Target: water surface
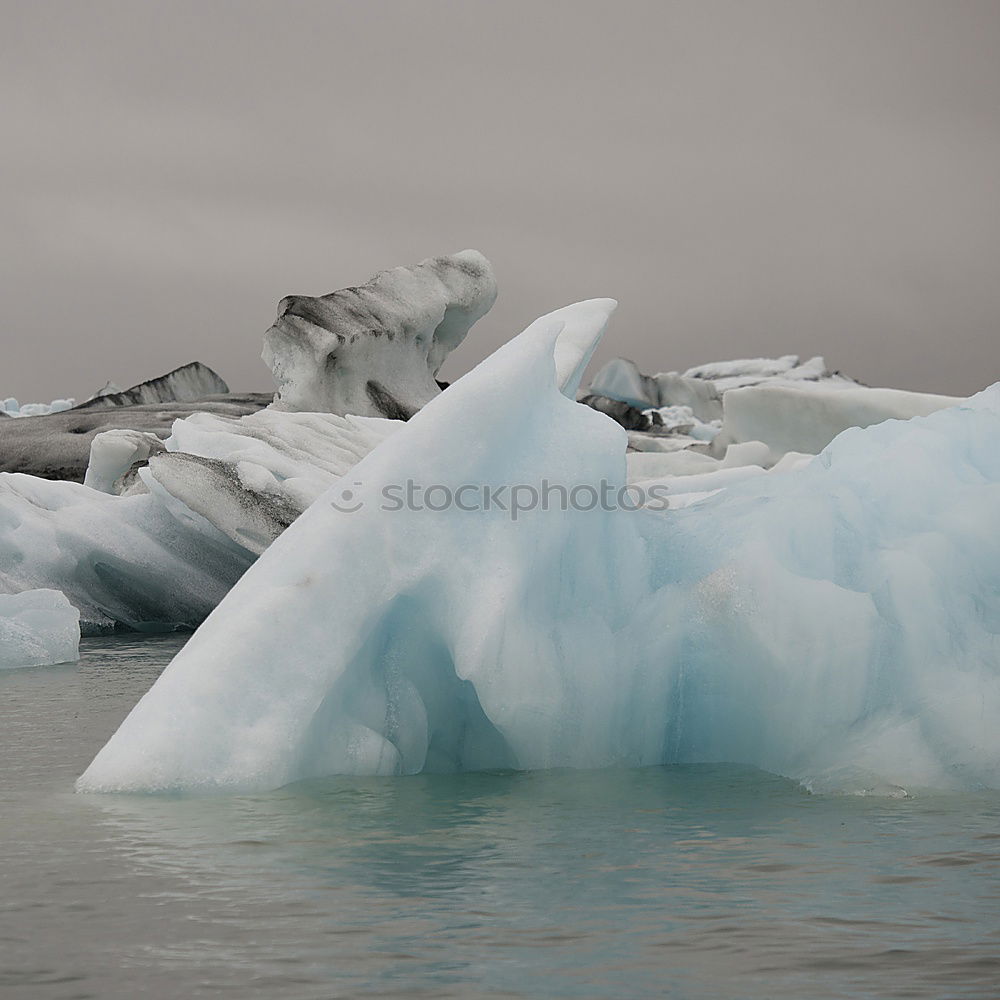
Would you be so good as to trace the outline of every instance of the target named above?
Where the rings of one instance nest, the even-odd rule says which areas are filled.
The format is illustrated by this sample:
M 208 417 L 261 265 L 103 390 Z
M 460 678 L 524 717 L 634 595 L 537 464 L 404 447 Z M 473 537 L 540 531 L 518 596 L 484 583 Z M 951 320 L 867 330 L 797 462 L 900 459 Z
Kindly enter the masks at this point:
M 989 794 L 900 799 L 810 796 L 790 781 L 736 766 L 325 780 L 251 796 L 204 798 L 74 795 L 71 784 L 184 641 L 184 636 L 85 639 L 79 665 L 0 672 L 0 995 L 21 998 L 202 997 L 301 998 L 358 997 L 676 997 L 680 998 L 997 997 L 1000 991 L 1000 796 Z

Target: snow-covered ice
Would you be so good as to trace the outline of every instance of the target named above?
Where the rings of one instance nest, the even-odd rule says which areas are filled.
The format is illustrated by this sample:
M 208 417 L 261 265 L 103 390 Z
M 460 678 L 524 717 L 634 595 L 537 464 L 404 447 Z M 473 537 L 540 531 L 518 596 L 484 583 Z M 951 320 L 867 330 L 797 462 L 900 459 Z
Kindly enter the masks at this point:
M 79 613 L 61 592 L 48 589 L 36 589 L 13 594 L 0 594 L 0 669 L 8 669 L 73 662 L 79 658 Z
M 764 443 L 732 452 L 734 465 L 687 472 L 696 491 L 666 509 L 531 509 L 514 518 L 500 507 L 384 509 L 385 490 L 409 480 L 446 488 L 552 484 L 620 489 L 626 482 L 626 431 L 560 392 L 555 355 L 565 371 L 567 344 L 592 344 L 614 306 L 596 299 L 543 317 L 378 444 L 265 551 L 135 708 L 77 783 L 81 791 L 262 789 L 330 773 L 397 774 L 429 769 L 580 767 L 707 761 L 743 762 L 798 779 L 815 789 L 853 791 L 874 787 L 1000 787 L 1000 393 L 1000 386 L 929 416 L 846 430 L 815 460 L 793 455 L 768 472 L 753 462 Z

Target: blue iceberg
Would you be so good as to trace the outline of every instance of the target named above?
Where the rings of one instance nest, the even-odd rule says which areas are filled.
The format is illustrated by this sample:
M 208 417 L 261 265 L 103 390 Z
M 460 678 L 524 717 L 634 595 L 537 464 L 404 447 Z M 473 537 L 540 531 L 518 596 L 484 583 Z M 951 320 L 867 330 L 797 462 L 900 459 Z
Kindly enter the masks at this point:
M 853 791 L 1000 785 L 1000 385 L 930 416 L 845 431 L 812 461 L 738 480 L 676 509 L 649 490 L 626 490 L 626 433 L 608 417 L 573 401 L 580 375 L 615 305 L 607 299 L 580 303 L 543 317 L 431 402 L 344 475 L 263 552 L 143 698 L 77 783 L 81 791 L 256 791 L 329 774 L 404 774 L 428 770 L 628 766 L 683 762 L 739 762 L 795 778 L 817 791 Z

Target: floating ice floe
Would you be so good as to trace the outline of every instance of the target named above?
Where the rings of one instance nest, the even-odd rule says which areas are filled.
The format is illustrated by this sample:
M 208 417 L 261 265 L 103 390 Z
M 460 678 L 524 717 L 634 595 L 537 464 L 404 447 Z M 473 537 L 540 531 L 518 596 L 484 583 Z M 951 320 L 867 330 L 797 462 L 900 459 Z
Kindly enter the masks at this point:
M 73 405 L 73 399 L 45 405 L 44 414 L 22 406 L 15 415 L 40 419 L 0 420 L 0 472 L 19 472 L 56 480 L 83 481 L 88 464 L 91 444 L 97 434 L 110 430 L 123 430 L 148 433 L 160 438 L 168 436 L 173 422 L 197 412 L 236 416 L 253 412 L 270 404 L 271 394 L 229 393 L 224 382 L 207 367 L 195 362 L 160 377 L 123 390 L 109 384 L 84 403 Z M 16 407 L 17 400 L 4 401 Z
M 677 474 L 678 462 L 671 456 L 679 450 L 690 449 L 715 460 L 733 462 L 726 450 L 732 445 L 759 442 L 766 446 L 755 460 L 767 470 L 788 454 L 818 454 L 840 433 L 850 427 L 866 427 L 888 420 L 922 416 L 962 402 L 961 398 L 864 386 L 827 368 L 821 356 L 802 362 L 794 354 L 775 359 L 749 359 L 700 365 L 683 373 L 672 372 L 649 376 L 641 374 L 633 362 L 618 358 L 607 363 L 592 380 L 585 402 L 616 417 L 630 432 L 629 449 L 654 456 L 635 461 L 645 478 Z M 637 416 L 640 408 L 648 426 L 621 419 L 612 408 L 624 407 Z
M 1000 386 L 929 416 L 843 432 L 818 458 L 794 457 L 769 472 L 749 465 L 687 472 L 701 486 L 733 480 L 686 506 L 624 504 L 627 435 L 614 421 L 564 396 L 558 372 L 573 369 L 572 351 L 591 350 L 614 304 L 596 299 L 543 317 L 393 432 L 326 492 L 264 552 L 142 699 L 78 782 L 80 791 L 250 790 L 333 773 L 401 774 L 427 770 L 571 767 L 723 761 L 747 763 L 800 780 L 814 789 L 850 791 L 874 787 L 1000 787 L 1000 395 Z M 509 490 L 548 485 L 578 502 L 529 505 L 512 517 Z M 385 504 L 406 481 L 436 486 L 452 504 Z M 614 502 L 588 503 L 604 489 Z M 506 495 L 506 507 L 483 500 Z
M 73 662 L 79 658 L 79 613 L 59 590 L 37 589 L 14 594 L 0 594 L 0 669 L 8 669 Z
M 155 631 L 197 627 L 256 557 L 309 503 L 401 423 L 375 418 L 262 411 L 241 419 L 203 413 L 175 422 L 173 434 L 163 443 L 154 435 L 127 431 L 108 432 L 95 438 L 87 485 L 46 480 L 19 474 L 0 474 L 0 592 L 43 587 L 62 589 L 78 609 L 85 634 L 120 629 Z
M 61 412 L 72 408 L 75 404 L 75 400 L 71 398 L 67 399 L 56 399 L 49 403 L 32 402 L 32 403 L 19 404 L 15 397 L 9 397 L 0 401 L 0 415 L 11 417 L 24 417 L 44 415 Z
M 60 589 L 80 612 L 81 628 L 86 635 L 114 630 L 163 631 L 194 627 L 205 618 L 253 560 L 253 555 L 163 493 L 112 497 L 78 483 L 52 481 L 19 474 L 0 474 L 0 592 L 14 593 L 35 588 Z
M 852 427 L 866 427 L 891 419 L 908 419 L 915 416 L 923 416 L 962 403 L 960 398 L 892 389 L 851 386 L 828 388 L 822 384 L 806 388 L 789 385 L 764 384 L 730 389 L 723 397 L 724 416 L 719 433 L 713 440 L 713 451 L 719 455 L 729 444 L 752 441 L 764 442 L 770 450 L 772 463 L 788 452 L 818 453 L 843 431 Z
M 828 388 L 857 387 L 859 383 L 837 372 L 828 371 L 823 357 L 814 357 L 802 363 L 797 355 L 787 355 L 775 359 L 757 358 L 710 363 L 693 367 L 682 373 L 670 372 L 650 376 L 641 374 L 634 362 L 620 358 L 611 360 L 598 371 L 591 382 L 588 392 L 627 402 L 641 410 L 661 407 L 682 405 L 690 407 L 697 418 L 706 422 L 722 417 L 722 398 L 731 389 L 759 385 L 821 386 Z

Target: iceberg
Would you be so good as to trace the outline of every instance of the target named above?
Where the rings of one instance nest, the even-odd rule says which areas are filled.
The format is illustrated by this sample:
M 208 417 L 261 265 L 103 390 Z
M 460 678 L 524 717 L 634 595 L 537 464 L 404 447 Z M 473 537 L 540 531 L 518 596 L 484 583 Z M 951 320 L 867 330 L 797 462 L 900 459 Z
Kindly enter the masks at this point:
M 592 395 L 619 401 L 641 411 L 661 406 L 661 394 L 655 378 L 641 373 L 635 363 L 627 359 L 615 358 L 605 364 L 595 375 L 591 381 L 588 392 Z M 717 398 L 714 390 L 710 390 L 710 395 L 706 392 L 706 400 Z
M 140 383 L 124 391 L 109 381 L 105 386 L 87 400 L 76 406 L 76 410 L 122 407 L 170 402 L 190 402 L 217 395 L 226 395 L 230 393 L 228 385 L 217 373 L 203 363 L 195 361 L 179 367 L 162 376 Z
M 905 419 L 926 415 L 963 402 L 960 398 L 886 388 L 855 386 L 829 388 L 822 384 L 804 388 L 788 384 L 761 384 L 730 389 L 723 397 L 723 419 L 720 432 L 713 440 L 713 451 L 720 452 L 733 443 L 757 441 L 767 444 L 775 461 L 788 451 L 817 454 L 839 434 L 850 427 L 867 427 L 889 419 Z
M 79 658 L 79 613 L 59 590 L 36 589 L 14 594 L 0 594 L 0 670 L 74 662 Z
M 166 448 L 162 440 L 155 433 L 126 429 L 112 429 L 96 435 L 91 443 L 89 460 L 84 478 L 84 485 L 110 495 L 121 495 L 134 490 L 139 467 L 147 464 L 152 455 L 164 452 Z
M 173 423 L 196 412 L 208 412 L 223 416 L 240 416 L 262 409 L 271 401 L 271 394 L 248 393 L 210 396 L 195 401 L 151 403 L 128 405 L 75 407 L 42 415 L 0 421 L 0 472 L 21 473 L 59 481 L 84 482 L 92 444 L 97 435 L 113 430 L 123 430 L 150 434 L 162 439 L 169 436 Z
M 606 416 L 574 402 L 583 353 L 592 349 L 615 305 L 599 298 L 545 315 L 386 437 L 323 494 L 265 550 L 150 689 L 77 782 L 81 792 L 259 790 L 333 773 L 394 775 L 429 770 L 574 767 L 725 761 L 745 763 L 791 777 L 818 791 L 859 791 L 879 787 L 1000 787 L 1000 385 L 929 416 L 846 430 L 816 458 L 795 457 L 767 472 L 747 465 L 687 471 L 697 490 L 676 506 L 669 501 L 680 480 L 663 478 L 667 504 L 627 491 L 626 432 Z M 425 488 L 420 503 L 402 490 L 416 482 Z
M 447 354 L 493 304 L 497 289 L 489 261 L 474 250 L 380 273 L 364 285 L 315 298 L 293 295 L 281 301 L 278 320 L 265 336 L 265 354 L 279 388 L 276 397 L 255 394 L 233 395 L 217 373 L 197 361 L 123 391 L 110 383 L 82 405 L 57 414 L 58 407 L 21 407 L 13 397 L 4 401 L 4 414 L 47 414 L 24 420 L 4 420 L 0 436 L 0 592 L 50 587 L 62 590 L 80 611 L 84 633 L 121 629 L 156 631 L 196 627 L 258 555 L 326 489 L 441 388 L 433 378 Z M 576 389 L 594 343 L 575 345 L 559 365 L 561 379 Z
M 651 413 L 657 411 L 642 411 L 627 403 L 604 396 L 589 394 L 580 396 L 579 402 L 607 415 L 628 431 L 649 431 L 653 424 Z
M 634 362 L 621 358 L 612 359 L 597 372 L 590 385 L 589 392 L 625 402 L 641 410 L 674 406 L 688 406 L 699 420 L 707 422 L 721 418 L 723 396 L 732 389 L 760 385 L 807 388 L 821 386 L 826 389 L 858 387 L 859 383 L 837 372 L 830 372 L 822 357 L 814 357 L 803 362 L 797 355 L 786 355 L 775 359 L 757 358 L 708 363 L 693 367 L 682 373 L 674 371 L 649 376 L 641 373 Z
M 48 415 L 73 409 L 77 411 L 92 409 L 122 407 L 169 402 L 195 401 L 209 396 L 229 394 L 230 390 L 224 380 L 210 368 L 199 362 L 191 362 L 157 378 L 145 381 L 124 391 L 111 381 L 79 405 L 74 398 L 55 399 L 50 403 L 33 403 L 19 404 L 15 396 L 0 400 L 0 413 L 17 417 Z
M 21 418 L 63 412 L 75 406 L 75 399 L 60 398 L 48 403 L 31 403 L 19 404 L 16 398 L 8 397 L 0 402 L 0 416 L 17 417 Z
M 60 589 L 78 611 L 83 633 L 94 634 L 115 630 L 162 631 L 196 628 L 252 562 L 254 556 L 160 489 L 127 496 L 111 496 L 77 483 L 52 481 L 20 474 L 0 474 L 0 592 L 14 593 L 31 589 Z
M 651 419 L 651 428 L 616 418 L 631 431 L 629 447 L 638 452 L 672 452 L 683 447 L 704 451 L 716 458 L 722 458 L 730 445 L 757 441 L 768 445 L 763 461 L 766 468 L 778 462 L 787 452 L 817 454 L 848 427 L 867 427 L 889 419 L 908 419 L 961 403 L 958 397 L 870 387 L 829 369 L 821 356 L 802 361 L 796 354 L 773 359 L 755 358 L 703 364 L 684 371 L 644 376 L 633 362 L 619 358 L 609 361 L 595 376 L 583 401 L 616 416 L 611 400 L 641 411 Z M 691 423 L 691 428 L 678 432 L 676 415 L 682 413 Z M 673 431 L 665 443 L 662 436 L 672 423 Z
M 148 470 L 139 472 L 144 482 L 158 487 L 242 547 L 257 556 L 318 497 L 369 452 L 402 425 L 400 421 L 374 417 L 340 416 L 335 414 L 285 412 L 266 409 L 236 420 L 208 414 L 197 414 L 176 424 L 162 451 L 147 456 Z
M 383 419 L 264 410 L 240 418 L 202 411 L 177 422 L 164 442 L 156 434 L 125 430 L 110 431 L 95 437 L 85 484 L 52 481 L 21 474 L 0 473 L 0 592 L 40 588 L 61 589 L 79 610 L 85 635 L 115 630 L 158 631 L 196 628 L 261 551 L 325 490 L 402 423 Z
M 263 359 L 271 369 L 278 388 L 273 406 L 283 410 L 325 412 L 406 419 L 442 391 L 435 378 L 447 355 L 463 341 L 472 325 L 493 306 L 498 291 L 490 262 L 476 250 L 466 250 L 453 255 L 430 258 L 418 264 L 380 272 L 363 285 L 343 289 L 318 297 L 292 295 L 280 300 L 276 323 L 265 333 Z
M 172 421 L 202 409 L 216 413 L 245 414 L 266 405 L 271 399 L 263 394 L 234 395 L 215 372 L 199 362 L 192 362 L 162 376 L 123 390 L 109 382 L 93 396 L 78 405 L 74 399 L 58 399 L 48 403 L 19 404 L 13 396 L 0 402 L 0 415 L 22 418 L 16 421 L 5 421 L 0 434 L 0 471 L 25 473 L 58 480 L 82 481 L 86 471 L 91 443 L 98 434 L 114 428 L 166 436 Z
M 817 356 L 802 362 L 798 355 L 785 355 L 778 358 L 753 358 L 707 363 L 690 368 L 683 373 L 684 378 L 710 381 L 721 395 L 734 388 L 763 384 L 808 384 L 825 383 L 836 386 L 859 385 L 856 381 L 837 372 L 830 372 L 823 357 Z

